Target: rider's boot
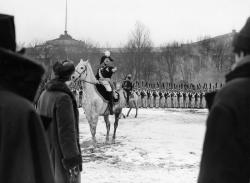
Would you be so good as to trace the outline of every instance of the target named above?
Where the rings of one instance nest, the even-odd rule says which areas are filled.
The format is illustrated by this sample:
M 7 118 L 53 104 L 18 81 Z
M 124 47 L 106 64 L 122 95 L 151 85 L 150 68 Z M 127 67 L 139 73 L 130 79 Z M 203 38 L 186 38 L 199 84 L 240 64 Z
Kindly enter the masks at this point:
M 129 100 L 130 94 L 127 90 L 126 93 L 127 94 L 126 97 L 126 106 L 129 107 Z
M 113 96 L 113 92 L 109 92 L 109 105 L 110 115 L 113 115 L 114 114 L 113 109 L 113 105 L 114 101 Z
M 127 107 L 129 107 L 129 95 L 127 95 L 126 102 Z

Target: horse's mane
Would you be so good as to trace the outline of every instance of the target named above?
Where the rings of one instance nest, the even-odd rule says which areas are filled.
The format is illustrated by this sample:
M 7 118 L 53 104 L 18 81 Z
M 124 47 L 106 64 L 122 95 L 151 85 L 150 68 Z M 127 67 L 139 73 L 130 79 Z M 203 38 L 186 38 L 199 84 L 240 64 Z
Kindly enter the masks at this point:
M 89 73 L 91 77 L 91 81 L 93 78 L 93 81 L 97 81 L 97 80 L 93 72 L 91 65 L 89 61 L 87 61 L 87 66 L 89 70 Z

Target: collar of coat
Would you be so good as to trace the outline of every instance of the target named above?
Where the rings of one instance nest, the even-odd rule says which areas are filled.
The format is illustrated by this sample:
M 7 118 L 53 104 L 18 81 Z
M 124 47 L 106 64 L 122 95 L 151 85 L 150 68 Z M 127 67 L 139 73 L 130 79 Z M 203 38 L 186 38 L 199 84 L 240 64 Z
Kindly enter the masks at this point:
M 250 56 L 247 56 L 235 66 L 233 70 L 226 75 L 226 82 L 228 82 L 232 80 L 237 78 L 248 77 L 250 78 Z
M 57 91 L 65 93 L 69 95 L 72 100 L 73 104 L 73 107 L 76 108 L 77 108 L 77 105 L 76 100 L 73 94 L 70 90 L 66 84 L 58 79 L 54 79 L 50 81 L 46 86 L 46 90 L 49 91 Z

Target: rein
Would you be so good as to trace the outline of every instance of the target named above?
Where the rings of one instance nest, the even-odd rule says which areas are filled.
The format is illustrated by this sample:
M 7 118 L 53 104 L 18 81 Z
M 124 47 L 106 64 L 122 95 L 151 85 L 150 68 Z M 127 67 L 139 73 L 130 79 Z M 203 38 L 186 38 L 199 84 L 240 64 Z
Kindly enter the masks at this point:
M 84 82 L 95 85 L 96 83 L 84 80 L 80 80 L 83 82 Z

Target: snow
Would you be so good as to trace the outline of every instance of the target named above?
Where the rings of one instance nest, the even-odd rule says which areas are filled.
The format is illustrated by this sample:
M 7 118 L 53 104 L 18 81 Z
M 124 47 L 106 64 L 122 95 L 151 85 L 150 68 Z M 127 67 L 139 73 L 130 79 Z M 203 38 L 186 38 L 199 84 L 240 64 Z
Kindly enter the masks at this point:
M 102 116 L 99 119 L 96 136 L 98 144 L 94 151 L 91 147 L 91 136 L 87 120 L 82 109 L 80 109 L 80 134 L 83 157 L 83 162 L 82 182 L 87 183 L 155 183 L 193 183 L 197 182 L 197 178 L 199 169 L 199 165 L 205 130 L 205 124 L 207 113 L 206 109 L 193 110 L 185 109 L 139 109 L 138 118 L 134 118 L 135 112 L 136 111 L 132 110 L 129 118 L 119 120 L 119 125 L 117 131 L 115 144 L 105 144 L 106 127 Z M 111 129 L 110 140 L 113 132 L 113 126 L 114 118 L 110 115 Z M 128 109 L 124 109 L 125 115 Z

